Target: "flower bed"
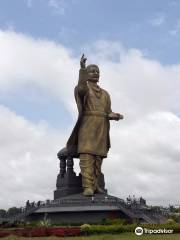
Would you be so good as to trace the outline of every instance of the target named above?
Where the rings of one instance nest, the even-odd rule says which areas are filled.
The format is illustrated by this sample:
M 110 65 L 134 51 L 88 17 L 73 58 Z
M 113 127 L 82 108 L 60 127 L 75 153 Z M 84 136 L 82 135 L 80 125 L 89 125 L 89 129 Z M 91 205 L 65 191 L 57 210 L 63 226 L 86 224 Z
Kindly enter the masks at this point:
M 0 238 L 3 237 L 5 237 L 11 235 L 26 237 L 37 237 L 54 236 L 63 236 L 61 237 L 68 236 L 79 236 L 81 233 L 81 231 L 79 227 L 75 227 L 57 228 L 53 227 L 55 228 L 50 227 L 48 228 L 43 227 L 39 228 L 26 228 L 11 230 L 0 230 Z
M 9 231 L 3 231 L 5 230 L 1 231 L 0 229 L 0 238 L 6 237 L 10 235 Z
M 80 227 L 76 227 L 72 228 L 48 228 L 47 231 L 50 237 L 51 236 L 53 235 L 54 236 L 77 236 L 81 234 L 81 232 Z

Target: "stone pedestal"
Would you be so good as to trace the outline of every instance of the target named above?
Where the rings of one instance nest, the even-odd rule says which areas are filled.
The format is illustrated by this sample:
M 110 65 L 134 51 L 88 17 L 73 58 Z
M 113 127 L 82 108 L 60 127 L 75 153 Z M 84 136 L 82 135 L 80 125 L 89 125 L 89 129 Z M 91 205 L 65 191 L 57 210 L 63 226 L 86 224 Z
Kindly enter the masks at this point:
M 59 151 L 57 155 L 60 161 L 60 171 L 57 177 L 56 185 L 56 189 L 54 192 L 54 200 L 73 194 L 75 194 L 83 192 L 82 185 L 82 177 L 80 173 L 79 176 L 76 176 L 76 173 L 75 173 L 73 168 L 74 164 L 74 159 L 78 158 L 78 156 L 74 154 L 69 154 L 66 149 L 67 148 L 63 148 L 63 149 Z M 105 189 L 104 175 L 102 173 L 101 176 L 99 180 L 100 184 L 100 187 L 106 191 L 107 192 Z
M 82 192 L 82 181 L 81 174 L 78 175 L 80 176 L 76 176 L 76 174 L 73 170 L 73 168 L 67 168 L 67 172 L 62 176 L 63 175 L 59 173 L 57 177 L 56 188 L 57 188 L 54 192 L 54 200 L 66 196 L 73 194 Z M 69 160 L 66 162 L 70 162 L 70 159 Z M 73 161 L 73 159 L 71 159 L 72 163 Z

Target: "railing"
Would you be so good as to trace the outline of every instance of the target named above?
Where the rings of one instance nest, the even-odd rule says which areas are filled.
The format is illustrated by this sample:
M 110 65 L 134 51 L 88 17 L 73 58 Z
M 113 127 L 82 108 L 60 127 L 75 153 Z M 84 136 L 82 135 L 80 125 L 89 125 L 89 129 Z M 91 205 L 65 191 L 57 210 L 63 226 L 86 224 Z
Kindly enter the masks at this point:
M 103 199 L 95 198 L 91 197 L 93 198 L 81 199 L 60 199 L 48 201 L 41 203 L 41 208 L 46 207 L 63 206 L 77 206 L 94 205 L 92 204 L 101 205 L 117 205 L 121 204 L 124 205 L 124 201 L 120 199 L 105 198 Z
M 0 218 L 0 223 L 5 222 L 13 223 L 16 221 L 24 219 L 27 215 L 31 214 L 39 208 L 54 207 L 82 206 L 94 206 L 92 205 L 99 206 L 116 206 L 121 210 L 125 212 L 130 216 L 135 214 L 136 215 L 145 218 L 143 217 L 147 216 L 146 221 L 148 217 L 149 218 L 156 218 L 163 215 L 165 216 L 162 211 L 156 211 L 153 209 L 149 208 L 146 206 L 142 207 L 137 205 L 130 205 L 125 201 L 122 199 L 113 197 L 109 197 L 105 196 L 104 198 L 98 198 L 94 197 L 90 198 L 72 199 L 59 199 L 53 200 L 39 201 L 36 203 L 32 203 L 25 207 L 22 207 L 21 210 L 22 212 L 14 216 L 9 216 L 4 218 Z

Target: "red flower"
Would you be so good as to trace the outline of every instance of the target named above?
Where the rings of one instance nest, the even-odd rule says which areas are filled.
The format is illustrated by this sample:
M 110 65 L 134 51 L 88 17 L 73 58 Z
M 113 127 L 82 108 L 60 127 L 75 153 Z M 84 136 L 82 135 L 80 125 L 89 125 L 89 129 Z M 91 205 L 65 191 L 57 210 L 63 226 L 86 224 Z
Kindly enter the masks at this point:
M 11 234 L 10 231 L 0 231 L 0 238 L 8 236 Z
M 81 231 L 80 232 L 80 228 L 48 228 L 48 231 L 49 235 L 58 236 L 76 236 L 80 235 Z
M 61 228 L 63 227 L 51 228 L 46 228 L 43 227 L 39 228 L 31 228 L 17 229 L 9 231 L 0 231 L 0 237 L 5 237 L 11 235 L 21 236 L 26 237 L 36 237 L 53 236 L 63 236 L 61 237 L 68 236 L 77 236 L 81 234 L 80 228 L 78 227 L 67 227 Z

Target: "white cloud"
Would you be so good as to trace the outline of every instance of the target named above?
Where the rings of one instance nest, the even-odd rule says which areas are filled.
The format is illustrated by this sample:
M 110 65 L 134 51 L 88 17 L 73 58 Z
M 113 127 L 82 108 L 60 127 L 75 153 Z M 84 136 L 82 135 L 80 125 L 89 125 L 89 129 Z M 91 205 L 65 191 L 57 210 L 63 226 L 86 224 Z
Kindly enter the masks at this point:
M 0 91 L 5 92 L 7 91 L 10 92 L 23 87 L 31 85 L 46 89 L 51 93 L 61 99 L 67 104 L 67 101 L 70 107 L 72 103 L 70 98 L 73 94 L 73 82 L 75 85 L 78 75 L 77 60 L 73 58 L 71 52 L 61 45 L 58 45 L 52 42 L 43 40 L 35 40 L 29 37 L 25 36 L 21 34 L 17 34 L 13 32 L 6 32 L 0 31 L 0 38 L 1 42 L 0 49 L 3 58 L 0 59 Z M 67 87 L 64 89 L 64 81 Z M 75 69 L 74 71 L 70 71 L 71 69 Z
M 180 19 L 178 19 L 177 22 L 177 28 L 180 29 Z
M 149 23 L 154 26 L 160 26 L 165 23 L 165 17 L 163 13 L 159 13 L 157 14 L 152 18 L 149 20 Z
M 179 199 L 178 191 L 179 187 L 179 160 L 180 120 L 175 114 L 179 112 L 180 90 L 180 65 L 164 66 L 157 61 L 145 58 L 140 50 L 132 49 L 127 50 L 117 43 L 101 41 L 89 47 L 83 49 L 88 58 L 88 63 L 99 63 L 101 73 L 100 84 L 103 88 L 107 89 L 111 96 L 113 110 L 124 114 L 125 118 L 120 122 L 111 123 L 112 148 L 108 158 L 104 160 L 104 171 L 109 193 L 123 197 L 134 194 L 145 196 L 149 203 L 160 204 L 177 203 Z M 8 207 L 14 205 L 20 205 L 28 199 L 33 200 L 52 198 L 52 193 L 55 188 L 55 182 L 58 169 L 58 162 L 56 158 L 56 152 L 64 146 L 72 126 L 68 126 L 64 133 L 60 133 L 49 126 L 45 127 L 42 123 L 36 125 L 1 105 L 0 110 L 1 117 L 0 122 L 1 133 L 0 140 L 0 160 L 1 164 L 0 173 L 1 194 L 0 203 L 1 207 Z M 74 57 L 71 51 L 60 44 L 45 40 L 34 39 L 24 35 L 9 31 L 0 31 L 0 50 L 2 57 L 0 61 L 0 93 L 11 94 L 17 90 L 26 87 L 28 96 L 28 85 L 35 86 L 48 90 L 48 96 L 53 95 L 60 99 L 71 113 L 76 117 L 73 89 L 77 81 L 78 76 L 79 58 Z
M 7 21 L 5 24 L 5 28 L 9 30 L 10 31 L 15 31 L 15 24 L 11 21 Z
M 72 5 L 79 4 L 79 0 L 67 0 L 69 1 L 61 0 L 48 0 L 48 5 L 52 10 L 54 14 L 65 15 L 66 12 L 68 8 L 72 6 Z
M 179 203 L 179 190 L 180 186 L 179 175 L 180 160 L 179 162 L 180 151 L 180 147 L 178 143 L 180 139 L 180 118 L 169 112 L 157 112 L 151 114 L 131 125 L 125 125 L 125 123 L 117 123 L 118 126 L 112 132 L 112 142 L 113 148 L 110 155 L 110 160 L 104 163 L 104 172 L 113 172 L 113 175 L 109 180 L 107 176 L 107 181 L 110 191 L 122 197 L 126 197 L 128 192 L 132 195 L 142 195 L 146 198 L 148 203 L 158 204 Z M 113 188 L 110 182 L 114 182 Z
M 178 19 L 176 23 L 176 25 L 172 30 L 171 29 L 169 33 L 171 33 L 169 34 L 173 36 L 177 35 L 180 29 L 180 19 Z
M 169 1 L 169 5 L 173 7 L 177 7 L 175 6 L 179 5 L 179 1 L 174 0 L 170 0 L 172 1 Z
M 65 13 L 66 2 L 63 0 L 48 0 L 48 4 L 55 12 L 56 13 L 61 14 L 59 15 L 64 15 Z
M 31 8 L 32 6 L 32 0 L 26 0 L 26 4 L 28 8 Z
M 58 161 L 56 157 L 56 152 L 62 147 L 64 136 L 60 133 L 53 132 L 48 126 L 40 122 L 37 126 L 20 116 L 18 116 L 13 112 L 0 104 L 0 116 L 1 114 L 0 123 L 1 130 L 0 141 L 0 159 L 1 164 L 0 173 L 1 193 L 0 204 L 1 208 L 16 206 L 22 206 L 29 199 L 32 201 L 42 199 L 52 198 L 53 190 L 55 187 L 56 175 L 58 172 Z
M 77 31 L 75 29 L 71 29 L 63 26 L 60 28 L 60 32 L 59 30 L 58 35 L 61 40 L 68 41 L 70 37 L 71 38 L 77 36 Z
M 178 31 L 175 29 L 169 31 L 170 35 L 175 36 L 176 35 Z

